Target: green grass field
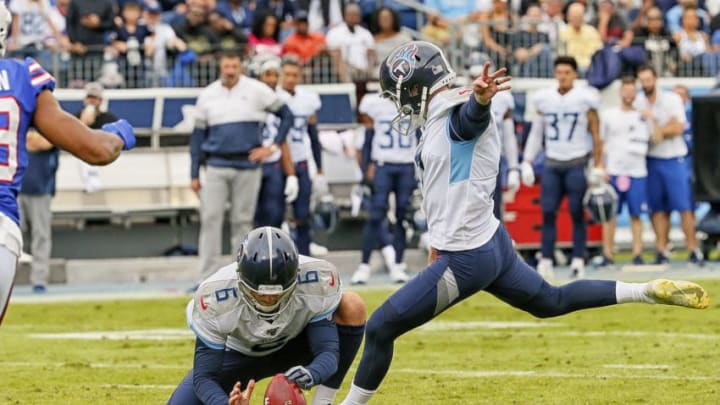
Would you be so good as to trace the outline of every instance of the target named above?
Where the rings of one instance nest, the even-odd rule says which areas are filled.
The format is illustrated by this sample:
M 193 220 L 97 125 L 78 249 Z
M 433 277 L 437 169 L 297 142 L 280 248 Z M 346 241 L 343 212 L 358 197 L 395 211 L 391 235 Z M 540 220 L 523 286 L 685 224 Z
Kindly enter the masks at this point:
M 586 311 L 548 320 L 538 320 L 482 293 L 460 304 L 426 326 L 398 339 L 393 365 L 372 404 L 709 404 L 720 404 L 720 280 L 704 282 L 715 302 L 705 311 L 635 304 Z M 0 404 L 163 404 L 192 363 L 193 339 L 185 329 L 184 310 L 187 299 L 32 304 L 13 304 L 0 331 Z M 391 291 L 359 290 L 371 309 L 375 309 Z M 260 384 L 253 404 L 261 404 L 265 384 Z M 347 377 L 338 399 L 347 391 L 351 377 Z M 133 338 L 116 335 L 112 332 L 125 333 Z M 104 331 L 104 337 L 89 334 Z

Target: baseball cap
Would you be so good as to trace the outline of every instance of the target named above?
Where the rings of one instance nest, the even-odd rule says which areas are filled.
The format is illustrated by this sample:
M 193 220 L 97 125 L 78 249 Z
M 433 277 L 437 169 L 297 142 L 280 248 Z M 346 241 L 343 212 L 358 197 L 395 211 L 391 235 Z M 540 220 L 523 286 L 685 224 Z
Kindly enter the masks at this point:
M 279 72 L 281 68 L 281 64 L 279 60 L 274 58 L 272 59 L 266 60 L 266 61 L 262 63 L 260 67 L 259 74 L 262 74 L 268 71 L 272 70 L 277 71 Z
M 86 85 L 84 89 L 87 96 L 94 97 L 102 99 L 104 88 L 101 83 L 95 82 L 91 82 L 87 84 Z
M 155 2 L 146 2 L 145 5 L 145 10 L 152 13 L 161 13 L 162 11 L 161 7 L 160 7 L 159 3 Z

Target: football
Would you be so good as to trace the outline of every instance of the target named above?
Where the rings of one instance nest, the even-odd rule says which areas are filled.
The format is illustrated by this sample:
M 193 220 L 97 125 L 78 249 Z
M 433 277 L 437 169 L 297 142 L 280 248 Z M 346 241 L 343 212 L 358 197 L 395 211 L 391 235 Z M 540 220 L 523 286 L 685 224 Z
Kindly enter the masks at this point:
M 296 384 L 289 382 L 283 374 L 276 374 L 268 385 L 264 395 L 264 405 L 306 405 L 306 401 L 300 388 Z

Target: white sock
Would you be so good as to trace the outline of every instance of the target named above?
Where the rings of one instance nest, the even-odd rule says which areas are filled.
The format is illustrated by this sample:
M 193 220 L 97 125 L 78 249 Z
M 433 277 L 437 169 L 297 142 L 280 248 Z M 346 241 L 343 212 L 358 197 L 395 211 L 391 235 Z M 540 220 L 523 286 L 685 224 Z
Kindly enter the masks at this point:
M 381 249 L 381 252 L 384 259 L 386 265 L 388 269 L 391 269 L 393 265 L 394 267 L 396 257 L 396 253 L 392 245 L 387 245 Z
M 617 281 L 616 284 L 616 299 L 618 303 L 629 303 L 633 302 L 654 303 L 654 301 L 646 295 L 647 283 L 628 283 Z
M 334 389 L 323 385 L 320 385 L 316 387 L 311 405 L 332 405 L 333 402 L 338 391 L 338 389 Z
M 353 383 L 350 390 L 347 395 L 346 399 L 339 405 L 366 405 L 377 390 L 372 391 L 361 388 L 357 386 Z

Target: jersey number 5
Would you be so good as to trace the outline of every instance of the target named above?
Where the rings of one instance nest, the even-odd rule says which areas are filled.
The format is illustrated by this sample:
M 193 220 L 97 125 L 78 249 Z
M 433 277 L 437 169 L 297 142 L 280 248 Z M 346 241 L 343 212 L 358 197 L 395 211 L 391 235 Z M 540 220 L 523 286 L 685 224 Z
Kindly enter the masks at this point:
M 17 171 L 18 165 L 19 129 L 21 111 L 17 101 L 12 97 L 0 97 L 0 183 L 12 183 Z
M 549 124 L 552 129 L 547 135 L 547 139 L 551 141 L 556 141 L 560 140 L 560 131 L 558 126 L 561 116 L 563 120 L 567 120 L 571 122 L 569 134 L 567 136 L 567 141 L 571 141 L 578 121 L 579 113 L 575 112 L 573 113 L 565 113 L 561 114 L 555 113 L 549 113 L 543 114 L 544 118 L 549 121 Z

